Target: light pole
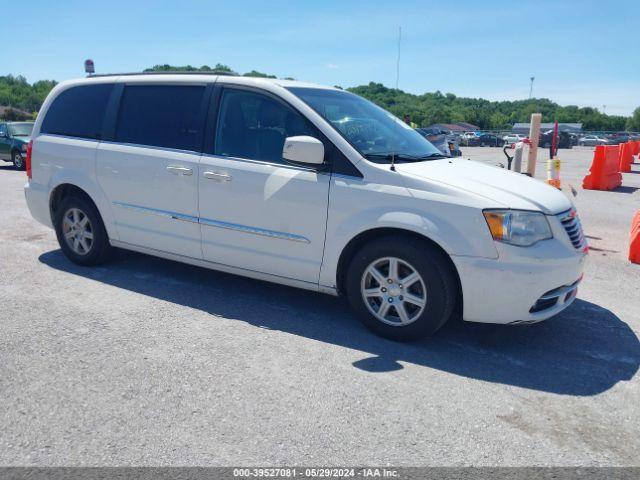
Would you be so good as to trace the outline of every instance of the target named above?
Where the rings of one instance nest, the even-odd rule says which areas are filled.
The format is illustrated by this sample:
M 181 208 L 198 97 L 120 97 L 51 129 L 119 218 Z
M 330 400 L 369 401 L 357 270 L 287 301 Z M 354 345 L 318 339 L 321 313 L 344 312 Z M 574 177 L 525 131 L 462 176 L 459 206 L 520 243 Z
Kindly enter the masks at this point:
M 399 26 L 398 29 L 398 44 L 397 55 L 396 76 L 396 90 L 397 90 L 399 86 L 400 66 L 401 41 L 401 26 Z
M 532 76 L 530 78 L 530 86 L 529 99 L 533 98 L 532 97 L 533 84 L 536 77 Z

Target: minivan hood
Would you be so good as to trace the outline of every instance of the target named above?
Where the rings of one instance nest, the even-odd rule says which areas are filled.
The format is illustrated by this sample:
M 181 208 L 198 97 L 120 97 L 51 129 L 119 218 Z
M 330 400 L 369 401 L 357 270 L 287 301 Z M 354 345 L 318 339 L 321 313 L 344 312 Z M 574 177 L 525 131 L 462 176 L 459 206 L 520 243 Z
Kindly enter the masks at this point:
M 554 215 L 570 209 L 572 205 L 570 201 L 563 193 L 541 181 L 533 179 L 525 175 L 462 158 L 447 159 L 408 163 L 396 164 L 396 170 L 402 174 L 417 177 L 440 184 L 445 184 L 488 199 L 500 204 L 505 208 L 540 211 L 546 214 Z

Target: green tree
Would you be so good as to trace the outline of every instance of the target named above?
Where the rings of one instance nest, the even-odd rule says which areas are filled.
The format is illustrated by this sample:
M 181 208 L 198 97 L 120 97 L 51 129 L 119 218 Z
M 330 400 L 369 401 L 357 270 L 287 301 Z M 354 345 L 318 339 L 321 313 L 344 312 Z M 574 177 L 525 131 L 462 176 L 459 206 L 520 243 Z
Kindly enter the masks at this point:
M 575 105 L 561 106 L 547 99 L 541 98 L 511 101 L 490 101 L 479 98 L 459 97 L 451 93 L 429 92 L 419 95 L 412 94 L 374 82 L 346 89 L 372 101 L 400 118 L 406 114 L 410 115 L 412 121 L 421 126 L 427 126 L 434 123 L 445 123 L 463 121 L 476 125 L 483 129 L 502 129 L 516 122 L 528 122 L 532 113 L 541 112 L 544 122 L 556 121 L 569 123 L 583 123 L 583 130 L 619 131 L 624 129 L 640 131 L 640 107 L 629 117 L 606 115 L 594 108 L 589 107 L 581 108 Z M 56 84 L 54 80 L 43 80 L 30 84 L 21 76 L 0 76 L 0 105 L 29 112 L 38 111 L 47 95 Z M 237 74 L 228 65 L 218 63 L 212 67 L 205 65 L 197 67 L 191 65 L 177 66 L 166 64 L 159 64 L 145 70 L 145 72 L 180 71 L 195 71 L 206 72 L 219 71 Z M 277 78 L 272 74 L 252 70 L 243 75 L 264 78 Z
M 254 70 L 251 71 L 243 74 L 243 76 L 249 77 L 266 78 L 277 78 L 276 76 L 267 74 L 265 73 Z
M 626 129 L 630 131 L 636 132 L 640 132 L 640 106 L 633 111 L 633 112 L 632 116 L 627 119 L 626 122 Z
M 213 70 L 222 72 L 235 73 L 229 66 L 219 63 L 217 63 L 213 69 Z
M 509 117 L 501 112 L 494 112 L 490 118 L 490 123 L 492 128 L 497 130 L 502 129 L 508 126 L 508 121 Z
M 0 105 L 12 107 L 21 110 L 29 112 L 37 111 L 52 88 L 56 85 L 55 81 L 49 80 L 36 82 L 31 86 L 24 77 L 8 75 L 9 76 L 0 76 Z

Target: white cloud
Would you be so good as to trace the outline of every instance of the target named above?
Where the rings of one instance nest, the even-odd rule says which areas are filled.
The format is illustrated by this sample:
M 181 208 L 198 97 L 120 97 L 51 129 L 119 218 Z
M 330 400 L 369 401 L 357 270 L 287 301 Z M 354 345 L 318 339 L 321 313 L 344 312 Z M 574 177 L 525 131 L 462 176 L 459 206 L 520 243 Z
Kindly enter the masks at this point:
M 341 67 L 338 65 L 333 63 L 329 63 L 325 66 L 329 69 L 336 70 L 334 69 L 338 69 Z

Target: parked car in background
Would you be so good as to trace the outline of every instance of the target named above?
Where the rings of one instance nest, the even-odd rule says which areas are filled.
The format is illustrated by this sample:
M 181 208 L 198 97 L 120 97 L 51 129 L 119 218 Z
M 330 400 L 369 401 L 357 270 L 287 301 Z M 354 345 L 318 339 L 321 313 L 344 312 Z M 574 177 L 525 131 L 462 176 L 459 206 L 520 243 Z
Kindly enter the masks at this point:
M 497 147 L 501 147 L 505 144 L 504 140 L 496 135 L 488 133 L 483 133 L 478 136 L 474 138 L 470 138 L 468 141 L 468 146 L 479 146 L 486 147 L 484 146 Z
M 460 132 L 449 130 L 445 130 L 446 134 L 456 141 L 458 145 L 461 143 L 462 136 Z
M 570 141 L 572 146 L 576 146 L 578 145 L 579 137 L 580 139 L 582 135 L 580 135 L 576 133 L 569 133 Z
M 606 138 L 611 145 L 616 145 L 630 141 L 635 140 L 629 132 L 618 132 L 607 135 Z
M 606 145 L 610 144 L 609 140 L 601 136 L 591 135 L 587 135 L 578 139 L 578 146 L 587 146 Z
M 572 143 L 571 138 L 568 132 L 560 131 L 562 132 L 558 132 L 557 147 L 559 149 L 568 149 L 572 148 Z M 552 146 L 553 138 L 553 130 L 549 130 L 540 134 L 539 143 L 540 148 L 549 148 Z
M 375 104 L 347 91 L 292 81 L 217 75 L 148 75 L 98 76 L 60 83 L 51 91 L 38 114 L 27 156 L 26 202 L 33 217 L 54 230 L 64 255 L 74 263 L 88 267 L 107 261 L 115 246 L 199 266 L 335 295 L 344 294 L 366 327 L 392 340 L 415 340 L 434 333 L 458 311 L 466 321 L 505 324 L 535 323 L 558 314 L 575 300 L 588 248 L 575 210 L 567 195 L 540 181 L 477 162 L 446 157 L 423 136 Z
M 457 138 L 450 132 L 433 128 L 418 128 L 417 131 L 435 146 L 443 153 L 448 156 L 453 157 L 461 156 L 462 155 Z
M 465 132 L 461 135 L 460 139 L 460 143 L 463 145 L 468 146 L 470 142 L 471 141 L 479 136 L 479 133 L 471 131 L 467 132 Z
M 508 145 L 512 145 L 521 141 L 525 139 L 527 137 L 524 135 L 519 134 L 515 134 L 511 133 L 513 134 L 508 134 L 504 136 L 503 135 L 504 144 Z
M 24 170 L 25 166 L 25 161 L 27 149 L 34 123 L 32 122 L 0 122 L 0 159 L 14 163 L 14 168 L 18 170 Z

